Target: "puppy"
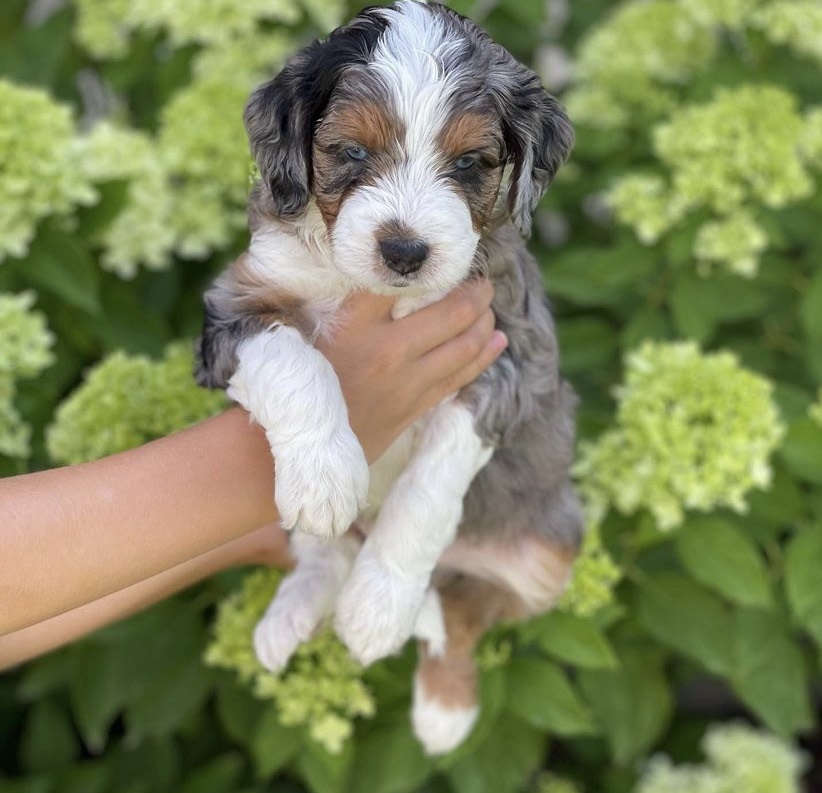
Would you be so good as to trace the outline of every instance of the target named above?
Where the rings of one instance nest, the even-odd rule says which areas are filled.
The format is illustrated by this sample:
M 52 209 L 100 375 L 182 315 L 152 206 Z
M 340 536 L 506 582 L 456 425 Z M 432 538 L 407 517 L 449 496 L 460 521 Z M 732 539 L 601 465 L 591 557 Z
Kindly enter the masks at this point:
M 275 500 L 297 562 L 255 632 L 256 653 L 274 671 L 333 613 L 335 629 L 354 657 L 367 664 L 395 652 L 413 635 L 420 639 L 412 718 L 415 731 L 428 753 L 444 753 L 463 741 L 477 718 L 477 677 L 471 655 L 477 638 L 496 621 L 540 613 L 551 607 L 566 583 L 582 532 L 581 512 L 567 472 L 572 459 L 574 395 L 559 375 L 557 342 L 537 267 L 524 245 L 533 209 L 572 147 L 573 135 L 567 116 L 535 76 L 470 21 L 441 5 L 402 0 L 389 7 L 367 9 L 347 25 L 297 54 L 275 78 L 255 91 L 246 108 L 245 123 L 261 177 L 250 199 L 251 245 L 207 291 L 197 374 L 201 385 L 224 388 L 264 429 L 276 461 Z M 474 384 L 432 409 L 370 468 L 347 420 L 346 407 L 335 372 L 313 344 L 339 321 L 345 297 L 358 289 L 397 296 L 395 317 L 425 306 L 478 273 L 495 284 L 493 311 L 509 342 L 506 352 Z

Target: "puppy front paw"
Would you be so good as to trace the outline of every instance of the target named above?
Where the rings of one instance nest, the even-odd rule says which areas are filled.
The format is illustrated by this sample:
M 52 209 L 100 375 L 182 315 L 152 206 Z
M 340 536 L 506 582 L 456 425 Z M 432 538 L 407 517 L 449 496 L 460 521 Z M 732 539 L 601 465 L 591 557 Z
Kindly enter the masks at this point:
M 357 559 L 351 575 L 342 589 L 337 604 L 334 626 L 337 634 L 355 659 L 366 666 L 380 659 L 398 652 L 413 633 L 425 596 L 428 580 L 417 576 L 404 576 L 392 571 L 368 548 L 364 547 Z
M 275 455 L 275 499 L 283 528 L 307 533 L 325 539 L 336 537 L 347 531 L 365 505 L 369 481 L 368 465 L 361 446 L 351 430 L 347 429 L 324 443 L 290 445 L 279 448 Z

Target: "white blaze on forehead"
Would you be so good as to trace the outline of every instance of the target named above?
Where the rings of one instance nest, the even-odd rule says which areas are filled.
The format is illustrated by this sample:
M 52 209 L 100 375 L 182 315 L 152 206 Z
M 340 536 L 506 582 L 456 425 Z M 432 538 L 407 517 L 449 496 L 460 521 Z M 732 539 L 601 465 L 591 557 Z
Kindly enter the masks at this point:
M 455 89 L 457 76 L 452 70 L 446 73 L 444 66 L 445 62 L 453 63 L 457 54 L 465 45 L 464 38 L 456 31 L 448 27 L 442 17 L 433 13 L 422 4 L 414 2 L 398 3 L 396 10 L 385 10 L 389 24 L 376 46 L 369 68 L 377 74 L 383 83 L 396 112 L 405 127 L 404 149 L 411 156 L 435 151 L 435 140 L 442 131 L 449 114 L 449 100 Z

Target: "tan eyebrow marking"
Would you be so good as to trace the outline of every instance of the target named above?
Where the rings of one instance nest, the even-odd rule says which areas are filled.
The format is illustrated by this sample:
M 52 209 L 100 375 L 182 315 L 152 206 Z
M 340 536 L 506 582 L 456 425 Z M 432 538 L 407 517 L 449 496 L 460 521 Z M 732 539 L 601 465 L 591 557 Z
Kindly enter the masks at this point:
M 496 151 L 499 146 L 498 132 L 490 116 L 484 113 L 472 112 L 466 112 L 452 117 L 439 136 L 440 145 L 446 156 L 455 157 L 469 151 Z
M 331 110 L 321 124 L 317 134 L 317 143 L 321 146 L 338 143 L 342 140 L 349 140 L 362 145 L 371 151 L 378 152 L 386 151 L 397 144 L 404 133 L 402 124 L 399 119 L 393 116 L 388 109 L 368 100 L 360 103 L 348 102 Z

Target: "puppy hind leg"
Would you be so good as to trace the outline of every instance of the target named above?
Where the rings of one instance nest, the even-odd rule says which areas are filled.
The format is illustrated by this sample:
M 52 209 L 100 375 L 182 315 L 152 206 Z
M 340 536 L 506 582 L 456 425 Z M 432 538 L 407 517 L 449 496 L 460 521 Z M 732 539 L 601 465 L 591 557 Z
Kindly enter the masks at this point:
M 311 638 L 323 621 L 333 613 L 336 598 L 350 570 L 361 542 L 355 531 L 331 542 L 324 542 L 305 534 L 294 534 L 291 540 L 291 549 L 296 559 L 296 566 L 283 580 L 266 612 L 255 628 L 254 646 L 257 657 L 264 666 L 275 672 L 283 669 L 299 644 Z
M 439 592 L 440 616 L 445 632 L 445 643 L 438 648 L 428 640 L 421 638 L 418 647 L 419 659 L 414 681 L 411 719 L 414 732 L 428 755 L 440 755 L 455 749 L 469 735 L 479 716 L 478 693 L 478 674 L 473 658 L 474 647 L 485 631 L 498 621 L 519 610 L 509 593 L 484 581 L 458 576 L 442 586 Z M 424 633 L 426 608 L 432 608 L 427 600 L 417 624 L 416 636 Z

